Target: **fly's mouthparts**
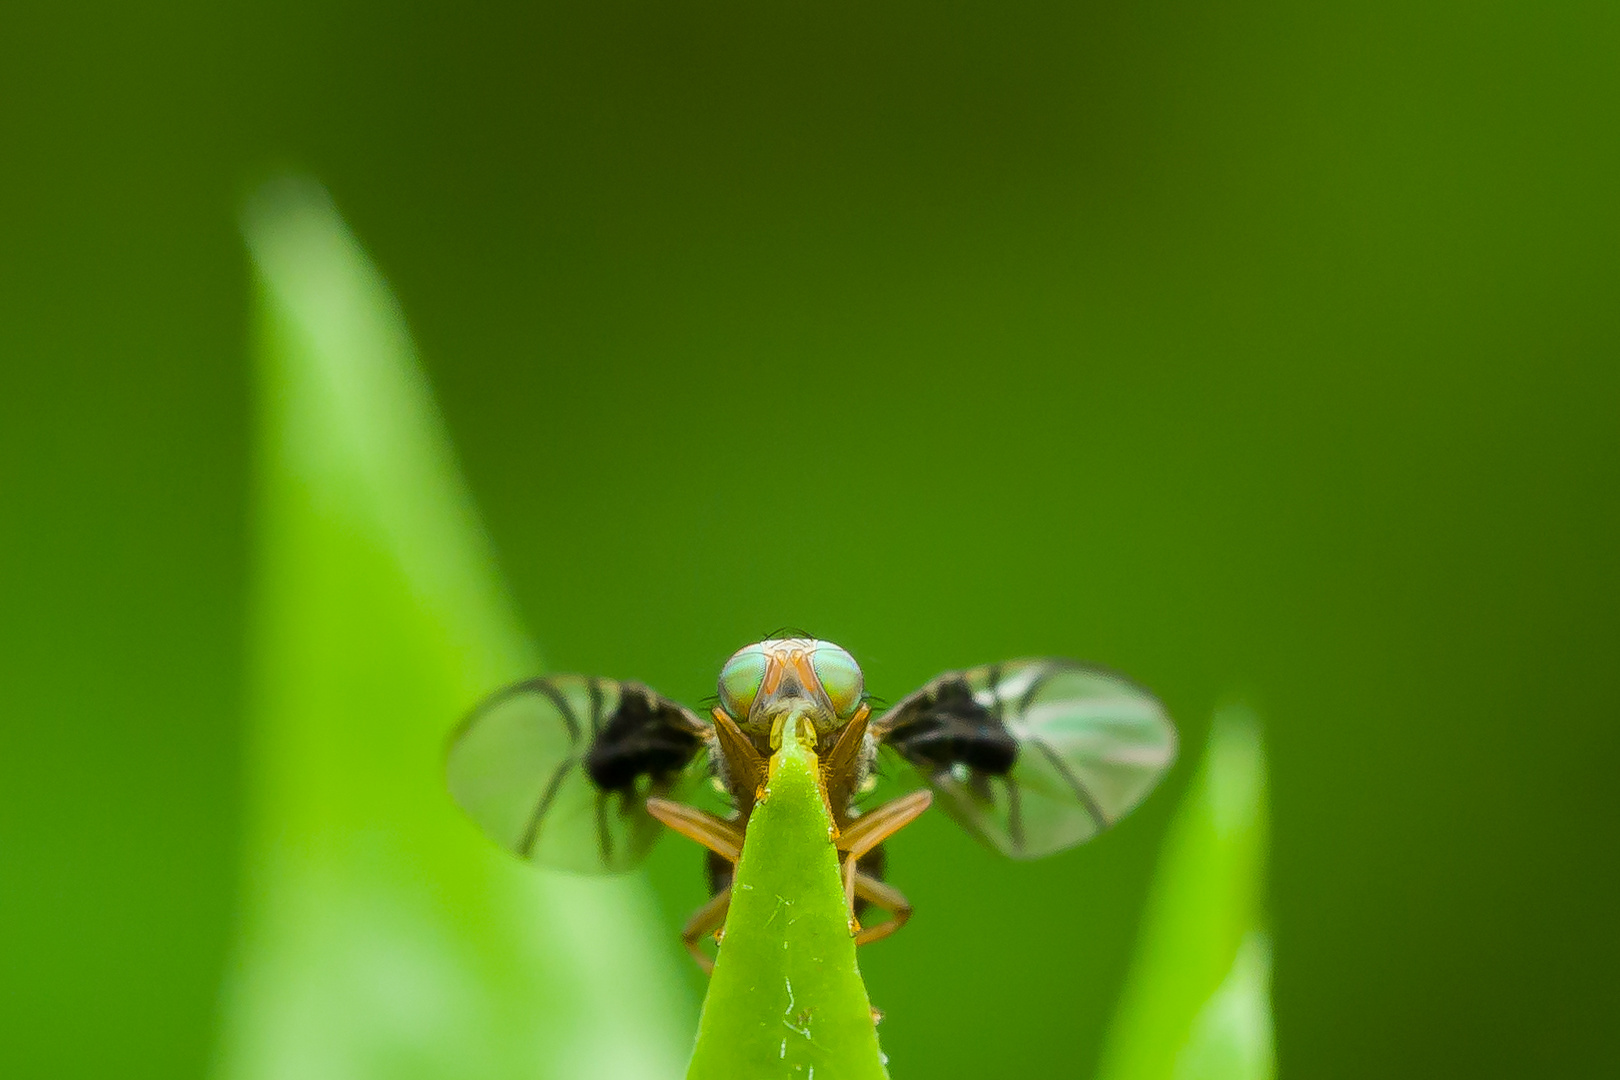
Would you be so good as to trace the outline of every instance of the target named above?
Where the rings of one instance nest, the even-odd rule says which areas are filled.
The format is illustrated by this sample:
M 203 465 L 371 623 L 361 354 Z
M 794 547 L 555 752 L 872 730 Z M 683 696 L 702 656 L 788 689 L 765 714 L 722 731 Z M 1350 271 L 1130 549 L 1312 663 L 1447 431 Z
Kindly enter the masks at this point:
M 770 745 L 773 752 L 781 749 L 786 738 L 793 738 L 805 749 L 814 754 L 819 742 L 818 729 L 811 714 L 817 710 L 811 702 L 797 702 L 776 716 L 772 723 Z

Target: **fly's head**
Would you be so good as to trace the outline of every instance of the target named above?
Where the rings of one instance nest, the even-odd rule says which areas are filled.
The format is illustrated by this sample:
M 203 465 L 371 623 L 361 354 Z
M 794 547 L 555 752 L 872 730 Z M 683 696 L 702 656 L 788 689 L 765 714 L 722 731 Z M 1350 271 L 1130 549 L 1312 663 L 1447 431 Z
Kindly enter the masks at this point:
M 864 678 L 858 665 L 848 651 L 830 642 L 804 637 L 757 642 L 738 651 L 723 666 L 719 680 L 719 699 L 722 708 L 766 756 L 779 747 L 782 729 L 789 714 L 800 718 L 795 726 L 802 736 L 814 735 L 819 742 L 848 723 L 864 701 Z

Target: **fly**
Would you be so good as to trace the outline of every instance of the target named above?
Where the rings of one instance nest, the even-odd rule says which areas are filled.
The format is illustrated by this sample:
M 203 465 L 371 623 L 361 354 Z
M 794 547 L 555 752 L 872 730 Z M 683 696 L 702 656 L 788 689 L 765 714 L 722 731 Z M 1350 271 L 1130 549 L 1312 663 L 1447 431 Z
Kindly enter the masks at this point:
M 934 803 L 982 843 L 1012 858 L 1038 858 L 1084 842 L 1110 826 L 1147 796 L 1176 756 L 1176 731 L 1156 697 L 1117 674 L 1066 659 L 1024 659 L 943 673 L 875 717 L 860 668 L 849 652 L 832 642 L 795 636 L 758 642 L 736 652 L 720 670 L 718 702 L 706 718 L 638 683 L 573 675 L 534 678 L 499 691 L 476 708 L 451 738 L 446 771 L 452 796 L 491 837 L 525 859 L 547 866 L 592 873 L 622 872 L 638 864 L 667 826 L 705 846 L 711 897 L 682 929 L 682 941 L 705 971 L 714 964 L 699 944 L 723 929 L 745 831 L 787 716 L 796 715 L 814 731 L 822 791 L 831 814 L 857 943 L 873 942 L 899 929 L 913 907 L 884 877 L 884 842 Z M 926 787 L 868 809 L 860 806 L 883 754 L 895 754 L 916 769 Z M 729 801 L 729 811 L 720 816 L 675 798 L 706 774 Z M 869 905 L 888 911 L 891 918 L 867 927 L 854 922 Z

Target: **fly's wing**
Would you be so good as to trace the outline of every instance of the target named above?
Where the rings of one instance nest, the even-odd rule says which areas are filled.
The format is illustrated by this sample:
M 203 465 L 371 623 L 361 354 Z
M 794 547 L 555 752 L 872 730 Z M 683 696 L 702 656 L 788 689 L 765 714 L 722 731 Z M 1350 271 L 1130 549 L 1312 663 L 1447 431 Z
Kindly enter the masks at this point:
M 572 675 L 532 679 L 496 693 L 475 709 L 452 737 L 445 767 L 452 797 L 493 839 L 522 857 L 550 867 L 590 873 L 608 873 L 629 870 L 648 852 L 663 828 L 645 810 L 647 796 L 668 794 L 707 744 L 708 727 L 685 708 L 638 684 Z
M 1120 676 L 1063 659 L 1031 659 L 945 673 L 894 706 L 874 727 L 874 734 L 921 771 L 948 815 L 992 848 L 1014 858 L 1037 858 L 1084 842 L 1115 822 L 1143 799 L 1175 759 L 1176 732 L 1158 699 Z

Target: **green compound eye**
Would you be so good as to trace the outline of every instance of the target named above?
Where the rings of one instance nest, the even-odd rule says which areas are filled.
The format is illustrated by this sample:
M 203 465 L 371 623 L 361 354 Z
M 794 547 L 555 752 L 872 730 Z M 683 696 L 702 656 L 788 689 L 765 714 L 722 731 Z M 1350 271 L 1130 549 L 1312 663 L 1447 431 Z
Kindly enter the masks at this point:
M 762 685 L 767 669 L 767 660 L 761 645 L 755 644 L 740 650 L 727 661 L 720 674 L 718 688 L 721 705 L 733 719 L 741 721 L 747 718 Z
M 848 719 L 860 706 L 864 693 L 864 677 L 854 658 L 843 648 L 829 642 L 818 642 L 811 658 L 812 666 L 837 716 L 841 719 Z

